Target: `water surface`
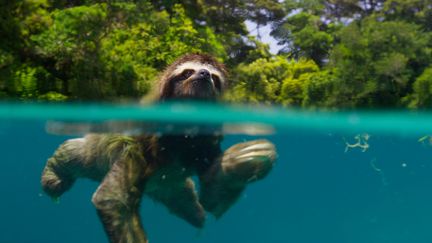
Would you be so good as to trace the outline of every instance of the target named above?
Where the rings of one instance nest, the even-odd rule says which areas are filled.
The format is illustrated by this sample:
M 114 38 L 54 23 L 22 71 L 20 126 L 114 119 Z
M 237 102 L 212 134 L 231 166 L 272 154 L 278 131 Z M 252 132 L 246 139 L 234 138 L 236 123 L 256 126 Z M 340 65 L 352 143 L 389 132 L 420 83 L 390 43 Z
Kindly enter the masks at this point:
M 132 105 L 97 105 L 0 104 L 0 143 L 3 167 L 0 171 L 0 215 L 0 242 L 108 242 L 90 199 L 97 186 L 96 182 L 83 179 L 78 181 L 71 190 L 63 195 L 59 204 L 55 204 L 40 189 L 40 175 L 47 159 L 64 140 L 78 136 L 88 130 L 104 132 L 115 127 L 118 131 L 131 133 L 148 132 L 181 132 L 192 127 L 200 127 L 199 132 L 218 130 L 226 134 L 223 147 L 227 148 L 235 143 L 264 137 L 275 143 L 279 154 L 277 164 L 267 178 L 249 186 L 239 201 L 219 220 L 209 217 L 203 230 L 197 230 L 178 218 L 169 214 L 164 207 L 148 199 L 143 200 L 141 214 L 144 226 L 152 243 L 163 242 L 298 242 L 302 243 L 331 242 L 337 243 L 392 242 L 432 242 L 432 149 L 429 136 L 432 132 L 432 114 L 424 112 L 391 111 L 361 112 L 317 112 L 264 107 L 236 106 L 218 106 L 206 104 L 170 104 L 147 107 Z M 166 130 L 172 124 L 181 124 L 181 129 Z

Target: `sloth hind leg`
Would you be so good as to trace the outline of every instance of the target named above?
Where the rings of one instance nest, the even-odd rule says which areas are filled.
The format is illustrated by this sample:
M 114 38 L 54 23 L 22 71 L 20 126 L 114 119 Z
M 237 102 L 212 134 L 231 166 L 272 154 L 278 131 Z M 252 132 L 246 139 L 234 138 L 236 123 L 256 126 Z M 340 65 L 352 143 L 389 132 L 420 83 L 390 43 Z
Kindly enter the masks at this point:
M 82 139 L 71 139 L 62 144 L 56 151 L 52 157 L 48 159 L 47 163 L 43 171 L 41 180 L 42 188 L 49 196 L 53 198 L 57 198 L 61 196 L 65 191 L 69 190 L 75 181 L 76 177 L 75 173 L 78 166 L 80 162 L 79 154 L 79 148 L 81 147 Z
M 147 193 L 150 197 L 166 206 L 170 212 L 183 219 L 192 225 L 198 228 L 202 228 L 204 226 L 205 218 L 205 212 L 203 208 L 199 202 L 198 196 L 195 190 L 195 184 L 191 178 L 187 178 L 184 182 L 171 183 L 167 185 L 160 187 L 156 190 Z
M 238 144 L 234 145 L 225 151 L 219 161 L 212 166 L 208 171 L 200 175 L 201 188 L 200 195 L 200 201 L 206 210 L 210 212 L 218 218 L 231 207 L 230 206 L 237 200 L 248 183 L 264 178 L 271 170 L 277 157 L 275 147 L 273 144 L 266 140 L 261 139 Z
M 121 243 L 147 243 L 148 241 L 145 233 L 143 229 L 139 213 L 139 207 L 142 195 L 147 167 L 147 164 L 138 145 L 134 142 L 125 140 L 117 143 L 116 148 L 120 149 L 121 151 L 109 171 L 96 191 L 93 195 L 92 201 L 96 208 L 110 242 Z

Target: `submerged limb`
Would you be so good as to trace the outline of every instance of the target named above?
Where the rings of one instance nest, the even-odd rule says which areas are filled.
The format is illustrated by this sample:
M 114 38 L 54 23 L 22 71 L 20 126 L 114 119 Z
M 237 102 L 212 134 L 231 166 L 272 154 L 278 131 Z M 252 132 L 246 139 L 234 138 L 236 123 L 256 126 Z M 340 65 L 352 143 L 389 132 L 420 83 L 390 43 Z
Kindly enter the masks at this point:
M 170 212 L 176 215 L 185 220 L 194 226 L 200 228 L 204 227 L 205 217 L 205 212 L 203 208 L 199 202 L 198 196 L 196 192 L 194 183 L 192 179 L 188 178 L 185 180 L 173 183 L 169 183 L 164 186 L 160 186 L 157 190 L 151 191 L 146 193 L 155 200 L 162 203 L 168 208 Z
M 80 166 L 81 159 L 79 156 L 80 154 L 79 149 L 83 141 L 79 139 L 71 139 L 62 144 L 56 151 L 52 157 L 48 160 L 42 174 L 41 181 L 42 187 L 45 192 L 51 197 L 56 200 L 65 192 L 71 188 L 76 179 L 76 173 Z
M 253 141 L 236 144 L 225 151 L 220 161 L 203 174 L 200 177 L 201 184 L 200 201 L 206 210 L 219 217 L 237 200 L 248 183 L 264 178 L 271 170 L 276 159 L 276 151 L 273 144 L 266 140 L 255 140 Z
M 148 241 L 142 226 L 139 214 L 139 205 L 141 200 L 143 189 L 143 177 L 145 174 L 145 162 L 138 145 L 129 142 L 123 145 L 123 149 L 102 182 L 93 196 L 92 201 L 96 208 L 105 230 L 111 243 L 146 243 Z

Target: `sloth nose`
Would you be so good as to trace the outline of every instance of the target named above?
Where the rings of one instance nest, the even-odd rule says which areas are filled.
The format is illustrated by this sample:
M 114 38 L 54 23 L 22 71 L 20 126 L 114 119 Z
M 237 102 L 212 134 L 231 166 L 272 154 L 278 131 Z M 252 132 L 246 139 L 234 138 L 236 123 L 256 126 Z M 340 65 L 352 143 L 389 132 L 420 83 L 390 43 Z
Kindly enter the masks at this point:
M 202 69 L 198 71 L 198 74 L 199 78 L 208 79 L 210 78 L 210 72 L 206 69 Z

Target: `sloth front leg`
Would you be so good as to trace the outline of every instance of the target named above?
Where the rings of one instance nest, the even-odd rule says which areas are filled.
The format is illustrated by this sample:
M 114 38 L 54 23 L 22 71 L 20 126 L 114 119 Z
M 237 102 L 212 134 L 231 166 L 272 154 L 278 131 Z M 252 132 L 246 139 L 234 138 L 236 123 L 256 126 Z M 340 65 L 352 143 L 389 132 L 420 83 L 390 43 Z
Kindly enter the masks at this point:
M 145 162 L 140 149 L 134 144 L 127 144 L 116 160 L 93 196 L 92 201 L 96 208 L 105 230 L 111 243 L 147 243 L 148 241 L 142 226 L 139 214 L 139 207 L 143 191 L 145 170 Z
M 41 182 L 43 190 L 52 198 L 56 199 L 62 195 L 65 191 L 69 190 L 75 181 L 83 164 L 82 165 L 83 160 L 81 154 L 82 154 L 81 149 L 84 143 L 84 139 L 71 139 L 59 146 L 52 157 L 48 159 L 47 163 L 42 173 Z
M 218 218 L 238 199 L 241 193 L 245 188 L 248 183 L 264 178 L 270 172 L 277 157 L 275 146 L 270 142 L 266 140 L 255 140 L 247 142 L 236 144 L 225 151 L 222 156 L 216 163 L 200 176 L 201 189 L 200 194 L 200 201 L 204 208 Z

